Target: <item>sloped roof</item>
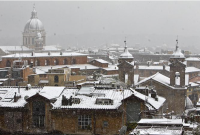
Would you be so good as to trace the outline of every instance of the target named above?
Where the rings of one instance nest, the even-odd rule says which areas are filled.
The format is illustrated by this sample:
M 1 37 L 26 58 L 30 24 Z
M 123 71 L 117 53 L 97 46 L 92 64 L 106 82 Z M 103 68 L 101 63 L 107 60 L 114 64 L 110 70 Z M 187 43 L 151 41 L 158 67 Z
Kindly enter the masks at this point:
M 102 59 L 94 59 L 100 63 L 110 63 Z
M 157 101 L 153 98 L 151 96 L 147 96 L 138 92 L 134 90 L 133 91 L 134 96 L 135 96 L 144 101 L 146 101 L 146 103 L 147 103 L 153 107 L 153 108 L 157 110 L 162 106 L 163 106 L 163 105 L 166 100 L 164 97 L 158 96 L 157 95 L 158 101 Z
M 142 83 L 147 81 L 148 80 L 152 79 L 161 83 L 168 86 L 170 85 L 170 78 L 161 74 L 158 72 L 157 73 L 153 75 L 142 80 L 135 85 L 138 85 Z
M 170 85 L 170 78 L 164 75 L 163 75 L 158 72 L 157 73 L 153 75 L 142 80 L 136 84 L 134 85 L 139 85 L 149 80 L 151 80 L 151 79 L 156 81 L 167 86 L 171 88 L 176 89 L 176 88 Z M 188 79 L 190 78 L 186 76 L 188 76 L 186 73 L 185 84 L 186 85 L 188 85 L 189 80 Z

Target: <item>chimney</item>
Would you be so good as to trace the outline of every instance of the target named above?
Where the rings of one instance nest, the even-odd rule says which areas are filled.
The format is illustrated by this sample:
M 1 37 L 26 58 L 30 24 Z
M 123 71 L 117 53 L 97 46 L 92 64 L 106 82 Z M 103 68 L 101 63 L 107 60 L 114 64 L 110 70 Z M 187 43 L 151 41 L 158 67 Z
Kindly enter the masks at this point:
M 163 72 L 165 69 L 165 64 L 163 64 Z
M 33 52 L 32 51 L 31 56 L 35 56 L 35 53 Z
M 21 95 L 17 94 L 19 95 L 17 95 L 16 91 L 14 97 L 14 102 L 17 102 L 20 97 L 21 99 Z
M 156 90 L 151 89 L 151 97 L 155 99 L 157 102 L 158 100 L 157 94 Z

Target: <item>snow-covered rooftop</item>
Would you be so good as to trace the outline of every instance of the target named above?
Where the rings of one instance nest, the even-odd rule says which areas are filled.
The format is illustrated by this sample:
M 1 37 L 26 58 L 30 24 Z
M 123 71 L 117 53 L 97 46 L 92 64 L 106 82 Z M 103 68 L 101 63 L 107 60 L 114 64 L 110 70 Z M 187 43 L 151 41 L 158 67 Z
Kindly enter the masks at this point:
M 134 135 L 138 133 L 141 135 L 147 135 L 145 134 L 152 135 L 181 135 L 183 130 L 183 124 L 182 119 L 141 119 L 138 123 L 138 125 L 134 130 L 130 132 L 130 135 Z M 171 126 L 172 125 L 174 126 Z
M 68 108 L 68 109 L 72 108 L 73 109 L 116 109 L 120 106 L 122 105 L 122 100 L 127 98 L 131 96 L 135 96 L 144 101 L 146 101 L 146 105 L 150 106 L 152 107 L 149 109 L 154 109 L 152 110 L 158 109 L 162 106 L 165 101 L 166 100 L 162 97 L 158 96 L 158 101 L 157 101 L 149 96 L 148 97 L 134 90 L 124 90 L 124 91 L 116 89 L 106 90 L 95 90 L 95 89 L 91 87 L 87 87 L 80 89 L 82 90 L 74 89 L 65 89 L 65 87 L 59 87 L 48 86 L 43 87 L 39 87 L 31 88 L 27 91 L 26 88 L 19 88 L 15 87 L 15 88 L 0 87 L 0 107 L 5 107 L 16 108 L 23 107 L 27 104 L 27 100 L 36 95 L 39 95 L 49 100 L 55 100 L 51 104 L 54 110 L 55 109 Z M 62 100 L 63 96 L 64 96 L 68 98 L 72 97 L 73 98 L 80 99 L 80 103 L 74 103 L 71 105 L 62 105 Z M 99 99 L 97 98 L 105 99 L 109 99 L 113 101 L 113 103 L 111 104 L 96 104 L 96 99 Z M 21 97 L 15 102 L 14 103 L 14 98 L 15 94 Z
M 97 61 L 101 63 L 110 63 L 102 59 L 94 59 Z
M 185 73 L 198 72 L 200 72 L 200 69 L 195 67 L 186 67 Z
M 134 90 L 133 89 L 133 94 L 140 99 L 147 102 L 148 105 L 149 104 L 150 106 L 150 107 L 154 107 L 153 108 L 153 110 L 155 109 L 158 110 L 162 105 L 163 107 L 163 105 L 166 100 L 164 97 L 158 96 L 157 95 L 158 101 L 157 101 L 153 98 L 151 96 L 147 96 L 138 92 Z M 145 106 L 148 106 L 149 107 L 149 106 L 147 105 Z M 148 108 L 150 109 L 151 109 L 151 108 Z
M 32 51 L 30 49 L 24 46 L 0 46 L 0 48 L 3 52 L 8 53 L 10 53 L 12 51 L 23 51 L 21 50 L 26 51 Z
M 164 124 L 162 125 L 183 125 L 182 119 L 142 119 L 137 123 L 140 124 L 149 124 L 156 125 L 156 124 L 160 125 Z
M 157 73 L 153 75 L 142 80 L 135 85 L 139 85 L 151 79 L 152 79 L 165 85 L 172 88 L 176 88 L 170 85 L 170 78 L 166 76 L 161 74 L 158 72 Z M 187 76 L 186 74 L 185 81 L 185 85 L 188 85 L 189 79 L 188 81 L 189 77 L 187 77 L 188 75 Z
M 140 65 L 139 68 L 141 70 L 163 70 L 163 66 L 152 66 L 144 65 Z
M 102 68 L 105 70 L 110 71 L 114 70 L 118 70 L 118 69 L 117 65 L 111 65 L 109 64 L 107 68 Z
M 45 52 L 41 53 L 19 53 L 13 54 L 2 56 L 2 58 L 13 58 L 26 57 L 30 57 L 28 58 L 33 57 L 53 57 L 68 56 L 87 56 L 87 54 L 83 54 L 75 52 L 61 52 L 63 53 L 58 52 L 54 52 L 48 53 L 49 52 Z
M 190 57 L 185 59 L 187 61 L 200 61 L 200 59 L 196 57 Z

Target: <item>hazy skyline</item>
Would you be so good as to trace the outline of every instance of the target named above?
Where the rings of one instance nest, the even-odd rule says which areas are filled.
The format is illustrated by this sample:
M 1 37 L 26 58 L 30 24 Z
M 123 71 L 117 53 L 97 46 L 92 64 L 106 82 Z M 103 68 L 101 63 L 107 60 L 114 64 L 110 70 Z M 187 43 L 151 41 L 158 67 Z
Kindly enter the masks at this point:
M 20 45 L 22 41 L 22 33 L 26 23 L 31 16 L 31 12 L 33 8 L 34 3 L 38 14 L 38 18 L 42 21 L 47 34 L 47 42 L 48 44 L 59 43 L 59 36 L 71 35 L 71 40 L 80 44 L 85 37 L 79 41 L 73 35 L 95 34 L 108 35 L 121 35 L 121 39 L 119 40 L 123 42 L 124 37 L 131 38 L 129 39 L 132 44 L 143 42 L 136 38 L 134 40 L 134 35 L 144 35 L 144 39 L 151 40 L 148 36 L 157 35 L 161 36 L 163 41 L 165 35 L 174 37 L 171 42 L 167 40 L 155 44 L 171 43 L 175 43 L 176 35 L 183 38 L 180 42 L 185 43 L 183 37 L 195 37 L 198 43 L 200 43 L 200 26 L 200 1 L 194 1 L 193 2 L 187 1 L 183 2 L 177 1 L 169 1 L 165 2 L 157 1 L 156 2 L 150 1 L 145 2 L 129 1 L 108 1 L 110 2 L 102 1 L 87 1 L 89 2 L 81 1 L 66 1 L 58 2 L 54 1 L 48 2 L 47 1 L 43 2 L 38 1 L 34 2 L 26 1 L 6 2 L 0 1 L 0 39 L 11 37 L 15 37 L 20 38 L 18 44 Z M 118 39 L 109 39 L 111 41 L 118 43 Z M 98 44 L 106 43 L 108 39 L 105 37 L 105 40 Z M 56 39 L 48 39 L 48 38 L 52 37 Z M 90 36 L 89 38 L 84 40 L 90 40 Z

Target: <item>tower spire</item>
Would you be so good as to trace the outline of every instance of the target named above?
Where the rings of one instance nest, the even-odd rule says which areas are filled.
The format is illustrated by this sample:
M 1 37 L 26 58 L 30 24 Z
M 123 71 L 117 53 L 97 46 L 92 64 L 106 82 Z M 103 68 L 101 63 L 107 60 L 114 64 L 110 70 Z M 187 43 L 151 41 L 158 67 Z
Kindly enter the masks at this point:
M 176 44 L 176 52 L 178 49 L 178 37 L 177 35 Z
M 124 51 L 125 53 L 127 49 L 126 40 L 126 36 L 124 42 L 125 43 L 125 47 Z

